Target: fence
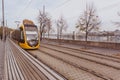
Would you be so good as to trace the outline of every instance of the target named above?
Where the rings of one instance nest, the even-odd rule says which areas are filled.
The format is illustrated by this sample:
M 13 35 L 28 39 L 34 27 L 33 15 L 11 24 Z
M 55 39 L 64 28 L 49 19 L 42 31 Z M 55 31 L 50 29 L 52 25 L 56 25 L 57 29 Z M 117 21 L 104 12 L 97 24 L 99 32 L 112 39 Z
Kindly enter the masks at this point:
M 109 42 L 116 43 L 120 43 L 120 35 L 89 35 L 87 39 L 89 41 L 102 42 Z M 70 40 L 76 40 L 85 41 L 85 35 L 76 35 L 69 34 L 65 35 L 61 35 L 61 39 Z M 50 34 L 49 37 L 46 33 L 44 36 L 46 38 L 55 39 L 59 39 L 60 35 L 54 34 Z

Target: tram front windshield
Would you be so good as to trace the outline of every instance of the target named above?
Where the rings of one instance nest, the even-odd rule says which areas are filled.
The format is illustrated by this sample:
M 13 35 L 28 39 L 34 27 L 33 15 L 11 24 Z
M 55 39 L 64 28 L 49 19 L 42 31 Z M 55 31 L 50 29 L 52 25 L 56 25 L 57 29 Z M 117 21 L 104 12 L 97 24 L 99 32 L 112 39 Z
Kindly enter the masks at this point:
M 31 40 L 38 40 L 38 31 L 36 26 L 34 25 L 25 25 L 25 27 L 26 37 L 28 41 Z

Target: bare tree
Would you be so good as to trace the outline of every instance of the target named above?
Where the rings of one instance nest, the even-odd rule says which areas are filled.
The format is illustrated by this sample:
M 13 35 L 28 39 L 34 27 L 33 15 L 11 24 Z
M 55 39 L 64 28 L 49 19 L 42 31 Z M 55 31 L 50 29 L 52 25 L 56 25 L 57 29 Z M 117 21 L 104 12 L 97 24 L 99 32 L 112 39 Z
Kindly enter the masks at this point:
M 98 15 L 97 17 L 95 6 L 94 8 L 93 4 L 89 5 L 86 5 L 86 9 L 83 14 L 82 14 L 78 20 L 78 22 L 76 28 L 77 28 L 81 31 L 85 32 L 85 40 L 87 43 L 88 33 L 89 35 L 90 31 L 97 30 L 99 29 L 101 21 L 100 22 Z
M 58 19 L 56 23 L 57 27 L 57 39 L 61 39 L 61 38 L 63 31 L 66 31 L 68 26 L 66 21 L 61 15 L 60 19 Z
M 43 33 L 46 33 L 47 30 L 48 32 L 52 29 L 51 26 L 51 19 L 48 15 L 48 13 L 46 13 L 43 9 L 43 13 L 42 11 L 39 11 L 38 20 L 38 21 L 40 25 L 40 36 L 41 36 L 40 38 L 42 41 Z
M 46 30 L 48 34 L 48 38 L 49 38 L 50 32 L 53 31 L 51 18 L 48 18 L 47 21 L 46 26 Z

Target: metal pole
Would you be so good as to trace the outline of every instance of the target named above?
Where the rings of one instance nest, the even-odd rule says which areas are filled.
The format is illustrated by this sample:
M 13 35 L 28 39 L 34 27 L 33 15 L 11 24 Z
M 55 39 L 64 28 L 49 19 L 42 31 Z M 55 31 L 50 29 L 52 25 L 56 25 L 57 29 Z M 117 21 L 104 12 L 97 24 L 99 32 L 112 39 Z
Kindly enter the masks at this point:
M 75 40 L 75 31 L 73 31 L 73 35 L 72 36 L 73 40 Z
M 45 5 L 43 5 L 43 14 L 45 14 Z
M 18 29 L 19 27 L 20 21 L 15 21 L 15 22 L 17 26 Z
M 4 18 L 4 0 L 2 0 L 2 15 L 3 23 L 3 27 L 5 25 Z
M 4 31 L 5 23 L 4 19 L 5 21 L 4 16 L 4 0 L 2 0 L 2 20 L 3 18 L 2 22 L 3 32 L 3 41 L 4 39 Z

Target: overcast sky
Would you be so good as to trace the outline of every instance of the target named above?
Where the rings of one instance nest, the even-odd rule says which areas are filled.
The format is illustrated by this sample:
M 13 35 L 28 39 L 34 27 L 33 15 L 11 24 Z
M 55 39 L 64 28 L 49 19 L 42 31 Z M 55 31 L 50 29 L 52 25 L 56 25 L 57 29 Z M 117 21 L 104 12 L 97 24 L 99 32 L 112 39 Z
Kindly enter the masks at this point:
M 78 18 L 83 12 L 85 8 L 87 2 L 88 3 L 94 3 L 95 7 L 96 7 L 98 16 L 99 16 L 101 21 L 102 21 L 101 30 L 109 30 L 111 31 L 116 29 L 120 29 L 112 24 L 111 23 L 111 22 L 118 21 L 120 20 L 120 17 L 118 17 L 117 13 L 120 12 L 120 0 L 4 0 L 5 2 L 5 20 L 7 20 L 8 27 L 9 26 L 13 28 L 17 28 L 16 27 L 15 21 L 21 21 L 21 23 L 23 19 L 28 19 L 33 20 L 37 25 L 37 17 L 40 9 L 41 11 L 44 4 L 45 6 L 47 11 L 51 17 L 53 22 L 58 19 L 61 15 L 64 16 L 68 23 L 69 27 L 70 27 L 68 31 L 70 32 L 75 31 L 75 29 L 74 27 L 76 23 Z M 0 22 L 2 19 L 2 12 L 1 14 L 2 9 L 1 6 L 0 7 Z M 2 1 L 2 0 L 0 1 L 0 5 L 1 5 Z

